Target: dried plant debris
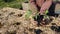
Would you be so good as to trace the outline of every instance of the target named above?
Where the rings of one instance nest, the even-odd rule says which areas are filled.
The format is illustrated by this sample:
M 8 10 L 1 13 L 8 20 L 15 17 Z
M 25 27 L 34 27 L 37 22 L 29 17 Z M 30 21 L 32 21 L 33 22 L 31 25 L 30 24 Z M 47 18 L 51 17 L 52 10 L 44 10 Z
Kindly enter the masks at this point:
M 39 16 L 38 14 L 38 18 L 37 20 L 34 16 L 34 18 L 29 18 L 29 20 L 27 20 L 25 19 L 25 15 L 26 11 L 13 8 L 6 7 L 1 9 L 0 10 L 0 34 L 59 34 L 60 32 L 60 16 L 56 17 L 52 17 L 51 15 L 50 19 L 51 18 L 49 22 L 48 22 L 50 24 L 47 24 L 47 22 L 46 23 L 47 25 L 40 26 L 40 22 L 41 24 L 40 20 L 42 19 L 38 19 L 42 17 Z M 46 20 L 48 21 L 47 18 Z M 32 14 L 32 16 L 33 16 L 33 15 Z M 51 22 L 50 23 L 50 21 L 51 21 Z M 38 26 L 39 26 L 39 27 L 38 28 Z

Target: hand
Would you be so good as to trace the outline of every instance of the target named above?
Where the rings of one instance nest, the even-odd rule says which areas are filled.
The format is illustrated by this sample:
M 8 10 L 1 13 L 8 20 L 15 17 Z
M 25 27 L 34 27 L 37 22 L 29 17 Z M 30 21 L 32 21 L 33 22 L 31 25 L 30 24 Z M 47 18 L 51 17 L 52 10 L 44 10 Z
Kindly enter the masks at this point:
M 40 13 L 43 13 L 41 14 L 45 13 L 45 11 L 49 9 L 52 3 L 52 0 L 46 0 L 48 1 L 44 2 L 42 6 L 41 5 Z
M 46 10 L 47 9 L 42 8 L 44 9 L 40 9 L 40 13 L 39 11 L 40 14 L 44 14 Z

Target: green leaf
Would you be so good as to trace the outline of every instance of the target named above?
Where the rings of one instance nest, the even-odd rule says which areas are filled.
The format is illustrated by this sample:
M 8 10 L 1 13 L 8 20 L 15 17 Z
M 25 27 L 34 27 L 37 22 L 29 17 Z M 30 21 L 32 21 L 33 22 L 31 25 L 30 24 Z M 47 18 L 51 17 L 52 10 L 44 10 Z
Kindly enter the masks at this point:
M 48 10 L 46 10 L 45 13 L 44 18 L 48 18 L 48 16 L 46 15 L 48 12 Z
M 32 14 L 32 10 L 31 12 L 30 10 L 26 12 L 25 18 L 28 19 Z
M 45 16 L 48 12 L 48 11 L 47 9 L 45 12 Z

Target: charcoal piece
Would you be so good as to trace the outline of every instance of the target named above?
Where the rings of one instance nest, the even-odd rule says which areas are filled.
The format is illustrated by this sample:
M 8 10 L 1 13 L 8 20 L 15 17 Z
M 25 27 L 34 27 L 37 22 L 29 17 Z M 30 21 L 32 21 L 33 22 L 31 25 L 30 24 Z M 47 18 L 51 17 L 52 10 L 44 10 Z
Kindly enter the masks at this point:
M 37 34 L 39 34 L 43 32 L 43 31 L 39 29 L 35 29 L 34 32 Z
M 50 23 L 50 19 L 46 19 L 44 20 L 45 24 L 46 25 Z
M 41 14 L 37 15 L 37 19 L 35 16 L 34 18 L 35 22 L 36 20 L 37 22 L 38 27 L 43 19 L 43 16 L 45 15 L 39 15 Z
M 60 14 L 55 14 L 55 17 L 58 17 L 59 15 Z
M 56 26 L 51 26 L 51 28 L 54 32 L 55 31 L 59 28 Z
M 55 31 L 60 32 L 60 26 L 57 27 L 59 28 Z
M 51 18 L 48 19 L 47 17 L 45 20 L 44 18 L 45 25 L 46 25 L 52 22 L 53 19 Z
M 51 26 L 51 29 L 57 32 L 60 32 L 60 26 Z

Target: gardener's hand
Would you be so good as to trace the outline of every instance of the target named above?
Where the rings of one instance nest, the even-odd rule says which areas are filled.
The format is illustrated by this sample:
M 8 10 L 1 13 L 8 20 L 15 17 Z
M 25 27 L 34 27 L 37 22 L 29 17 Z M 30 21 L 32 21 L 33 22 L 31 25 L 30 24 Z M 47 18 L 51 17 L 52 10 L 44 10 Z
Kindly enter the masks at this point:
M 41 8 L 39 13 L 42 14 L 44 14 L 47 9 L 45 8 Z
M 41 14 L 45 13 L 45 11 L 49 9 L 52 3 L 52 0 L 46 0 L 45 3 L 43 3 L 42 7 L 41 5 L 40 13 L 43 13 Z

